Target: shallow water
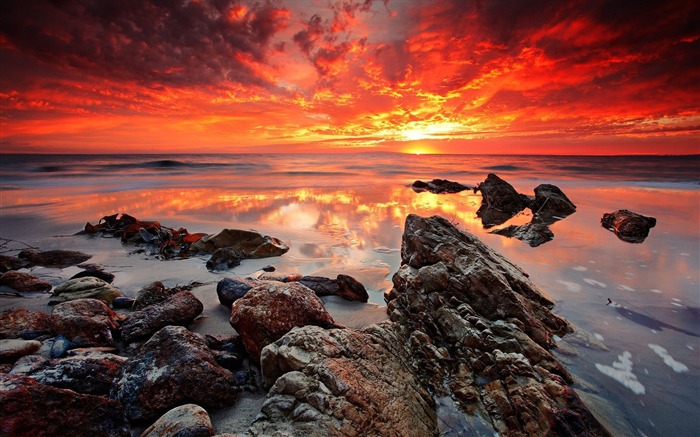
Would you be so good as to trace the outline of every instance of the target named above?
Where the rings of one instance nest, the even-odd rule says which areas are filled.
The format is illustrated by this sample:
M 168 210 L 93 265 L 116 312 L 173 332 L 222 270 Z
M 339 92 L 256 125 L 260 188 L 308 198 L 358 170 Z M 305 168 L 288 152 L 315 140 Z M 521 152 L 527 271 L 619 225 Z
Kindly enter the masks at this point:
M 383 306 L 382 293 L 391 287 L 391 275 L 399 267 L 401 237 L 406 214 L 441 215 L 473 234 L 524 269 L 534 282 L 557 303 L 554 310 L 572 322 L 581 334 L 563 341 L 561 358 L 582 383 L 578 386 L 613 404 L 615 420 L 640 436 L 693 435 L 700 426 L 700 336 L 700 157 L 595 157 L 455 156 L 362 154 L 354 155 L 163 155 L 77 156 L 4 155 L 0 157 L 0 236 L 48 249 L 65 248 L 87 251 L 116 274 L 115 284 L 128 294 L 157 279 L 169 286 L 197 281 L 210 284 L 196 292 L 211 312 L 210 320 L 201 321 L 203 329 L 226 330 L 226 314 L 217 308 L 214 283 L 228 275 L 246 275 L 270 263 L 281 272 L 333 276 L 342 272 L 352 275 L 368 288 L 371 302 Z M 205 258 L 157 262 L 116 240 L 73 235 L 86 224 L 121 211 L 145 220 L 154 219 L 169 227 L 185 227 L 191 232 L 216 232 L 225 227 L 251 229 L 283 239 L 291 248 L 283 257 L 246 261 L 231 272 L 209 273 L 204 266 Z M 577 213 L 553 224 L 554 240 L 534 249 L 521 241 L 487 233 L 476 216 L 481 197 L 471 191 L 447 195 L 413 192 L 409 186 L 416 179 L 444 178 L 472 185 L 484 180 L 492 171 L 527 195 L 540 183 L 555 183 L 578 206 Z M 657 225 L 642 244 L 625 243 L 599 225 L 603 213 L 625 208 L 657 219 Z M 329 301 L 329 305 L 347 325 L 361 325 L 377 318 L 377 305 L 358 309 Z M 57 284 L 75 272 L 36 268 L 34 272 Z M 506 224 L 528 222 L 531 217 L 523 213 Z M 18 301 L 3 298 L 2 309 Z M 19 248 L 23 245 L 10 241 L 4 248 Z

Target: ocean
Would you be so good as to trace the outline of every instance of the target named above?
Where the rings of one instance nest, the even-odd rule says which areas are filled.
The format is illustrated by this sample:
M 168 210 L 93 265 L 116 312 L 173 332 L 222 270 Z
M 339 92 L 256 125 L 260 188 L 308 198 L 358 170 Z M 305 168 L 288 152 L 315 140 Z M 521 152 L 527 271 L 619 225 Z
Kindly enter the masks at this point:
M 249 274 L 270 263 L 280 272 L 333 276 L 344 272 L 361 281 L 369 291 L 371 304 L 344 314 L 358 325 L 382 317 L 384 292 L 391 288 L 391 276 L 399 267 L 403 223 L 407 214 L 440 215 L 471 233 L 521 267 L 556 304 L 554 310 L 572 323 L 578 334 L 562 339 L 557 355 L 577 379 L 576 388 L 614 419 L 622 432 L 643 436 L 691 436 L 700 428 L 700 156 L 524 156 L 363 154 L 131 155 L 0 155 L 0 253 L 12 254 L 29 244 L 46 250 L 55 248 L 84 250 L 116 274 L 115 285 L 129 296 L 156 279 L 172 286 L 197 280 L 211 285 L 198 292 L 212 313 L 209 322 L 222 331 L 228 329 L 225 309 L 216 303 L 215 283 L 223 277 Z M 75 235 L 87 223 L 115 213 L 125 213 L 174 228 L 185 227 L 191 232 L 215 233 L 224 228 L 252 229 L 282 239 L 291 249 L 283 257 L 246 261 L 232 271 L 213 273 L 204 268 L 206 257 L 163 261 L 114 240 Z M 556 184 L 577 206 L 577 212 L 551 225 L 555 239 L 535 248 L 519 240 L 489 233 L 476 215 L 482 196 L 469 190 L 454 194 L 415 193 L 410 187 L 412 181 L 441 178 L 476 186 L 492 172 L 528 196 L 539 183 Z M 658 219 L 644 243 L 628 244 L 600 225 L 602 214 L 624 208 Z M 40 298 L 3 298 L 0 309 L 21 305 L 51 311 Z M 33 272 L 58 285 L 75 271 L 37 268 Z M 532 218 L 527 210 L 503 225 L 524 224 Z

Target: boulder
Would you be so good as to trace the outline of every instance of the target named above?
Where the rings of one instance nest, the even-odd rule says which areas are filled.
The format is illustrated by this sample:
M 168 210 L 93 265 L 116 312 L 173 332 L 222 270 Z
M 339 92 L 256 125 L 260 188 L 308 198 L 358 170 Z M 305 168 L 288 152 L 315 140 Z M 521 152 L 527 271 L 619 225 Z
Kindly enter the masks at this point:
M 541 184 L 535 188 L 535 199 L 529 207 L 536 216 L 544 220 L 551 221 L 573 214 L 576 210 L 576 206 L 568 198 L 557 186 L 549 184 Z
M 368 302 L 369 296 L 364 286 L 359 282 L 353 278 L 347 275 L 339 274 L 336 279 L 332 279 L 318 276 L 304 276 L 298 281 L 302 284 L 313 290 L 317 296 L 339 296 L 352 301 Z
M 25 363 L 23 358 L 17 362 L 10 373 L 24 375 L 32 378 L 43 384 L 49 385 L 60 388 L 69 389 L 79 393 L 99 395 L 107 395 L 110 390 L 113 380 L 128 359 L 111 353 L 86 350 L 79 354 L 62 358 L 48 360 L 44 359 L 38 360 L 30 360 Z
M 260 358 L 260 353 L 265 346 L 277 340 L 295 326 L 316 325 L 325 328 L 338 327 L 331 316 L 325 309 L 322 302 L 311 289 L 297 282 L 285 283 L 269 282 L 260 285 L 247 292 L 244 296 L 233 303 L 231 311 L 230 324 L 240 335 L 248 353 L 257 362 Z
M 0 374 L 0 436 L 25 436 L 50 437 L 62 435 L 85 436 L 89 435 L 111 437 L 130 437 L 129 427 L 124 417 L 122 406 L 117 402 L 101 396 L 87 395 L 42 384 L 29 377 L 18 375 Z
M 113 332 L 117 332 L 120 321 L 122 317 L 110 309 L 103 301 L 95 299 L 79 299 L 58 304 L 53 308 L 50 321 L 53 332 L 62 335 L 77 346 L 114 346 Z
M 288 251 L 290 248 L 277 238 L 263 235 L 253 231 L 230 229 L 224 229 L 220 233 L 204 237 L 200 239 L 191 246 L 193 250 L 212 253 L 221 248 L 235 248 L 247 258 L 262 258 L 282 255 Z
M 22 357 L 33 354 L 41 348 L 41 342 L 34 340 L 12 339 L 0 339 L 0 363 L 13 363 Z
M 218 282 L 216 291 L 220 303 L 230 308 L 235 301 L 245 295 L 252 288 L 263 283 L 263 281 L 250 278 L 235 277 L 231 278 L 225 278 Z
M 5 272 L 11 270 L 16 270 L 30 266 L 29 262 L 20 258 L 11 256 L 4 255 L 0 255 L 0 273 Z
M 48 314 L 40 311 L 32 311 L 21 308 L 4 310 L 0 314 L 0 339 L 5 338 L 14 338 L 33 339 L 50 334 L 51 330 L 50 325 L 50 318 Z
M 214 435 L 213 427 L 208 413 L 200 406 L 193 404 L 187 404 L 176 407 L 167 412 L 154 423 L 141 433 L 140 437 L 169 437 L 173 436 L 188 437 L 208 437 Z
M 394 286 L 387 309 L 391 320 L 357 330 L 320 329 L 312 326 L 296 328 L 262 350 L 261 365 L 265 384 L 272 387 L 259 417 L 249 430 L 252 435 L 272 435 L 298 432 L 308 436 L 383 435 L 457 435 L 606 436 L 610 435 L 584 405 L 570 385 L 574 379 L 551 353 L 553 335 L 561 336 L 572 330 L 567 322 L 550 311 L 552 304 L 519 268 L 483 244 L 474 236 L 458 229 L 441 217 L 424 218 L 408 215 L 402 245 L 402 265 L 393 278 Z
M 64 250 L 57 250 L 41 251 L 37 249 L 25 249 L 18 254 L 18 258 L 26 260 L 33 265 L 57 268 L 63 268 L 79 264 L 86 261 L 92 257 L 91 255 L 76 251 Z
M 140 340 L 145 340 L 165 326 L 172 325 L 189 325 L 198 316 L 203 312 L 203 304 L 189 291 L 180 291 L 161 302 L 152 304 L 140 310 L 130 313 L 123 322 L 120 329 L 121 338 L 124 342 L 129 343 Z
M 488 174 L 485 181 L 477 185 L 476 190 L 481 192 L 482 196 L 482 203 L 476 215 L 482 219 L 482 224 L 486 228 L 501 224 L 530 205 L 530 199 L 523 194 L 519 194 L 511 185 L 494 174 Z
M 12 270 L 0 275 L 0 286 L 4 286 L 19 292 L 46 292 L 51 290 L 52 285 L 31 274 Z
M 159 416 L 176 406 L 188 403 L 195 403 L 206 408 L 221 408 L 234 403 L 238 396 L 239 391 L 233 374 L 217 364 L 211 352 L 202 338 L 181 326 L 167 326 L 156 333 L 144 344 L 137 355 L 129 359 L 114 382 L 110 395 L 112 399 L 118 400 L 124 407 L 128 420 L 148 420 Z
M 239 266 L 242 260 L 246 258 L 246 254 L 242 253 L 239 249 L 232 247 L 223 247 L 215 250 L 210 259 L 205 263 L 208 270 L 227 270 Z
M 644 241 L 649 234 L 650 229 L 656 225 L 656 218 L 644 216 L 625 209 L 609 213 L 605 213 L 601 220 L 601 225 L 605 228 L 610 230 L 616 234 L 620 240 L 632 243 L 640 243 Z
M 79 299 L 98 299 L 110 304 L 115 298 L 123 296 L 119 290 L 103 280 L 95 277 L 81 277 L 83 278 L 70 279 L 55 288 L 49 303 L 50 305 L 62 302 Z
M 532 247 L 536 247 L 553 239 L 554 235 L 550 228 L 546 224 L 540 223 L 535 223 L 531 222 L 521 226 L 512 225 L 499 229 L 490 231 L 490 233 L 501 235 L 511 238 L 511 236 L 527 243 Z
M 457 193 L 468 189 L 473 188 L 456 182 L 442 179 L 433 179 L 432 181 L 428 182 L 417 180 L 413 183 L 411 187 L 414 191 L 419 193 L 424 191 L 428 191 L 435 194 Z

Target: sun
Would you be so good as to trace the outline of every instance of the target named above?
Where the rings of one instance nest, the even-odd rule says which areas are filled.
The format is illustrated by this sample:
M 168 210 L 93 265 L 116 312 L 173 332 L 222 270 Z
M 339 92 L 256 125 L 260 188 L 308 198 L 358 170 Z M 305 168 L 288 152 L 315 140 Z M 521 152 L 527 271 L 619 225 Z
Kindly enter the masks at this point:
M 401 150 L 402 153 L 411 154 L 419 156 L 420 155 L 433 154 L 438 153 L 432 148 L 421 144 L 417 145 L 413 144 L 415 145 L 410 145 L 406 147 Z

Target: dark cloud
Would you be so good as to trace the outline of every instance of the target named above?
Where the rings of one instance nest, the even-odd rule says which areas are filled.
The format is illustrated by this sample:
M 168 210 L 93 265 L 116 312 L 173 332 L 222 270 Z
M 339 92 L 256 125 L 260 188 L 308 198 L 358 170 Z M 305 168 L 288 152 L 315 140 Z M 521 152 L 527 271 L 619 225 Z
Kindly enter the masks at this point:
M 206 85 L 228 80 L 249 84 L 264 84 L 265 80 L 257 73 L 255 64 L 265 62 L 271 38 L 286 25 L 287 11 L 268 3 L 257 4 L 243 10 L 237 2 L 217 0 L 186 1 L 132 0 L 107 1 L 95 0 L 35 0 L 28 2 L 20 0 L 8 0 L 0 3 L 0 33 L 9 45 L 25 54 L 57 66 L 67 66 L 87 74 L 150 84 L 192 85 Z

